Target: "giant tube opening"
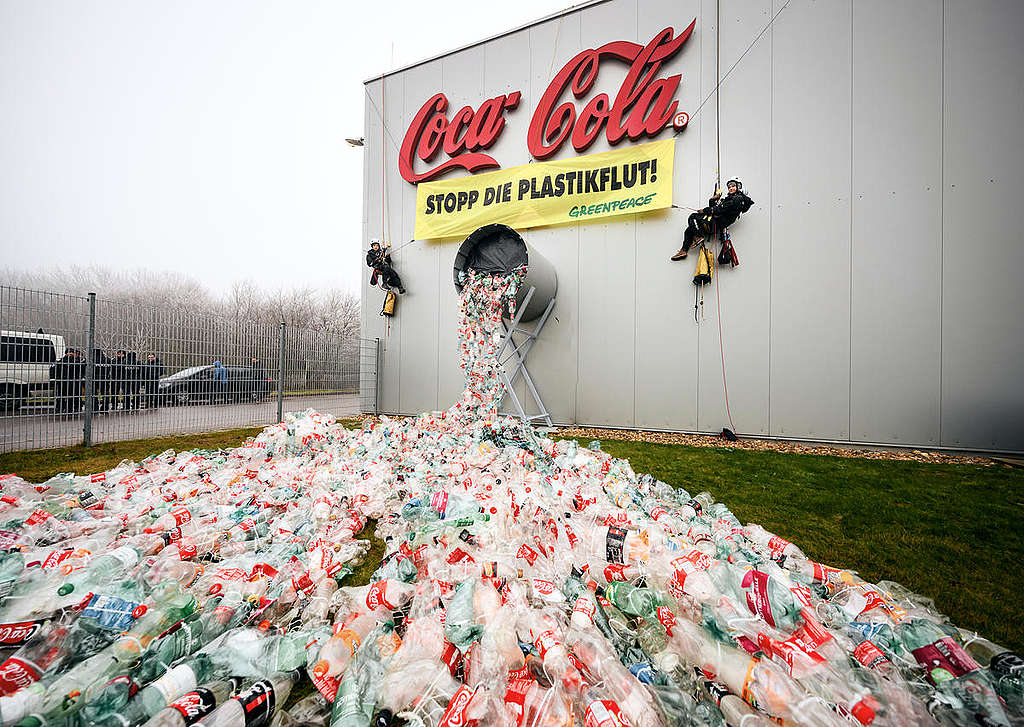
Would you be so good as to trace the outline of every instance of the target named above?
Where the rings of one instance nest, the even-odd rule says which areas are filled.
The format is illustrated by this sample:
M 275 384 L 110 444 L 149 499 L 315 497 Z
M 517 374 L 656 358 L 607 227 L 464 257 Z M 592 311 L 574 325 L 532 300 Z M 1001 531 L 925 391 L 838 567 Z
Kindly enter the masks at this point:
M 526 278 L 517 295 L 517 307 L 521 305 L 531 285 L 535 291 L 521 318 L 521 322 L 529 322 L 541 316 L 557 292 L 557 276 L 552 265 L 531 246 L 523 238 L 517 231 L 506 225 L 497 223 L 480 227 L 468 236 L 456 253 L 453 269 L 454 285 L 461 294 L 460 274 L 470 268 L 481 272 L 493 274 L 505 274 L 525 265 L 528 270 Z

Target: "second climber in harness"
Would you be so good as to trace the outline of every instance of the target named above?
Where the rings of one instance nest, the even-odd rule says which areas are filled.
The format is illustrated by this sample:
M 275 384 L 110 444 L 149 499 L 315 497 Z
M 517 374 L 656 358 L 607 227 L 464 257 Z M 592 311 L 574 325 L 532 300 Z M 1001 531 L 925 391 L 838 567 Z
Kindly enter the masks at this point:
M 689 216 L 688 225 L 684 233 L 682 247 L 670 258 L 675 261 L 685 259 L 690 248 L 696 240 L 719 234 L 736 221 L 740 214 L 747 211 L 754 203 L 742 190 L 742 183 L 736 179 L 732 179 L 727 182 L 727 195 L 722 199 L 721 190 L 717 190 L 706 208 Z
M 405 290 L 398 274 L 392 266 L 392 261 L 389 253 L 390 245 L 382 248 L 379 242 L 374 239 L 366 255 L 366 263 L 373 271 L 370 281 L 370 285 L 378 285 L 378 278 L 381 283 L 381 287 L 386 290 L 395 289 L 400 293 L 404 294 Z

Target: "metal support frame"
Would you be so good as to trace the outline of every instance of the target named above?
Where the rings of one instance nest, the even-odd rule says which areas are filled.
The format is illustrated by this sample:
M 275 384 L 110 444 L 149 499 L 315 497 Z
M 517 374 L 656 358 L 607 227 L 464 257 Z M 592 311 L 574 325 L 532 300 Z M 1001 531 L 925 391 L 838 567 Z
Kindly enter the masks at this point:
M 515 318 L 507 325 L 503 319 L 502 324 L 505 330 L 504 338 L 498 353 L 499 369 L 506 393 L 511 397 L 515 411 L 501 413 L 517 416 L 527 423 L 541 419 L 546 426 L 552 426 L 551 417 L 545 406 L 526 366 L 525 359 L 546 323 L 553 309 L 555 301 L 553 297 L 531 331 L 519 327 L 520 321 L 536 289 L 532 285 L 518 308 Z M 527 414 L 513 387 L 521 374 L 535 403 L 539 413 L 532 415 Z M 517 343 L 512 334 L 518 334 L 525 337 L 521 342 Z M 506 364 L 511 362 L 514 366 L 510 375 L 506 370 Z M 510 351 L 506 357 L 506 348 Z

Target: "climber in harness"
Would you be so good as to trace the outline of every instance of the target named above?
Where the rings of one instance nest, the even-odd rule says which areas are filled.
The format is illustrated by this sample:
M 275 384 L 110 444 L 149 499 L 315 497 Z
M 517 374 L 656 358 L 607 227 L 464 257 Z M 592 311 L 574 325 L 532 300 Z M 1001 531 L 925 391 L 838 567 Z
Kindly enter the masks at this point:
M 389 252 L 390 244 L 382 248 L 379 242 L 374 239 L 366 255 L 366 263 L 373 271 L 370 281 L 371 286 L 377 285 L 379 279 L 382 288 L 387 291 L 395 289 L 404 295 L 405 291 L 399 276 L 392 266 L 392 262 Z
M 684 234 L 682 247 L 670 259 L 674 261 L 682 260 L 686 258 L 690 248 L 695 241 L 720 234 L 738 218 L 740 214 L 747 211 L 754 203 L 742 190 L 742 183 L 736 179 L 732 179 L 727 182 L 728 193 L 723 199 L 721 190 L 717 190 L 706 208 L 689 216 L 687 229 Z

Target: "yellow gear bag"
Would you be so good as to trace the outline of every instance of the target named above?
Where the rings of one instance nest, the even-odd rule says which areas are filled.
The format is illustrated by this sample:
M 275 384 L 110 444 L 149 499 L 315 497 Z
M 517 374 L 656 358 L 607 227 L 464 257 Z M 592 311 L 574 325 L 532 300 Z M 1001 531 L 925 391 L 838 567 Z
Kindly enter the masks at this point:
M 388 290 L 386 293 L 381 312 L 381 316 L 392 317 L 395 315 L 395 310 L 397 298 L 396 294 L 392 291 Z
M 714 272 L 715 261 L 713 256 L 706 246 L 701 244 L 697 257 L 697 261 L 695 273 L 693 279 L 693 283 L 698 286 L 711 282 Z

